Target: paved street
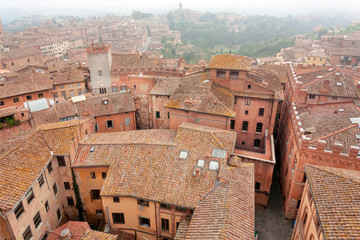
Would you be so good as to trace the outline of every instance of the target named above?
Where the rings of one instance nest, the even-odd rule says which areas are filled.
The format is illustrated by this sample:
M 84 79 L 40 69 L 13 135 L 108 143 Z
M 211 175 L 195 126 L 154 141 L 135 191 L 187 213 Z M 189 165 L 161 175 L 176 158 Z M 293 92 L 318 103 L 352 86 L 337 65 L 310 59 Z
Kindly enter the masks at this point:
M 259 233 L 259 240 L 290 240 L 293 228 L 292 226 L 293 220 L 285 220 L 281 196 L 279 182 L 276 170 L 274 170 L 274 173 L 270 197 L 269 196 L 268 208 L 264 208 L 256 205 L 255 212 L 255 228 Z

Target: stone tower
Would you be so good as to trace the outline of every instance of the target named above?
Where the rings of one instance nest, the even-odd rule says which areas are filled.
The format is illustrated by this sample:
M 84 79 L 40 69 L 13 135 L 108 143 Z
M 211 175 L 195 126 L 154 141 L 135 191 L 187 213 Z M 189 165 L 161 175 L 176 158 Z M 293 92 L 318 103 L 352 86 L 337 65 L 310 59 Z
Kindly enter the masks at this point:
M 182 8 L 182 3 L 180 1 L 179 5 L 179 9 L 181 12 Z
M 88 61 L 90 72 L 92 90 L 93 94 L 102 94 L 111 93 L 111 78 L 110 74 L 112 62 L 111 48 L 110 44 L 97 44 L 96 45 L 92 44 L 87 47 Z

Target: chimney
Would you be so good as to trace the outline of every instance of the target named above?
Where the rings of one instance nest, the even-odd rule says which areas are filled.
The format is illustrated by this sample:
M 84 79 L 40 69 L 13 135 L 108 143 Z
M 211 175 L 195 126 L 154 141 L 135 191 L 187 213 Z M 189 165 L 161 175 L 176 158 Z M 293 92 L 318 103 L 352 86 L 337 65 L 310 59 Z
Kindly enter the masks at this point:
M 195 180 L 199 180 L 200 178 L 201 172 L 201 168 L 197 166 L 194 168 L 193 177 Z
M 71 239 L 71 234 L 69 229 L 63 229 L 60 234 L 60 239 L 63 240 L 67 240 Z

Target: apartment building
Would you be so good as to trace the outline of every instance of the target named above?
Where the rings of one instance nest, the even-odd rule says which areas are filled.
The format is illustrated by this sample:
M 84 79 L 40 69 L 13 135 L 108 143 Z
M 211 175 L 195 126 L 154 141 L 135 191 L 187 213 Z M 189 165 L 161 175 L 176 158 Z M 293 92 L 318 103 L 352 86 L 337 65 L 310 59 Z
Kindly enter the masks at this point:
M 53 85 L 51 93 L 54 99 L 55 98 L 62 97 L 66 99 L 76 96 L 84 95 L 85 91 L 85 77 L 82 70 L 77 69 L 73 69 L 71 70 L 60 70 L 51 74 L 51 78 L 53 81 Z

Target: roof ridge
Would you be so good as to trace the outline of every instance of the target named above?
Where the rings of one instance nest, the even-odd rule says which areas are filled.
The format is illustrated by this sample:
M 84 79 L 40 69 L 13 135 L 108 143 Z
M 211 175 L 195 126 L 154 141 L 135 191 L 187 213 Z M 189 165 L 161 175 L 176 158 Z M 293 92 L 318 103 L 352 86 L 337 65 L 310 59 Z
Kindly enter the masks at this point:
M 176 146 L 177 144 L 170 142 L 172 143 L 148 143 L 141 142 L 137 143 L 81 143 L 78 145 L 151 145 L 168 146 Z
M 359 81 L 360 81 L 360 78 L 357 77 L 352 75 L 351 74 L 347 72 L 342 70 L 343 69 L 339 69 L 339 71 L 340 71 L 346 75 L 350 76 L 350 77 L 354 78 Z
M 340 71 L 337 69 L 329 73 L 324 76 L 320 77 L 322 78 L 315 79 L 315 80 L 308 83 L 302 86 L 302 88 L 303 88 L 314 83 L 319 81 L 325 78 L 326 77 L 327 77 L 333 74 L 334 73 Z
M 358 126 L 357 122 L 356 124 L 354 124 L 339 130 L 324 136 L 314 140 L 310 141 L 310 143 L 313 143 L 317 141 L 322 140 L 326 138 L 330 137 L 339 133 L 343 132 L 356 126 Z

